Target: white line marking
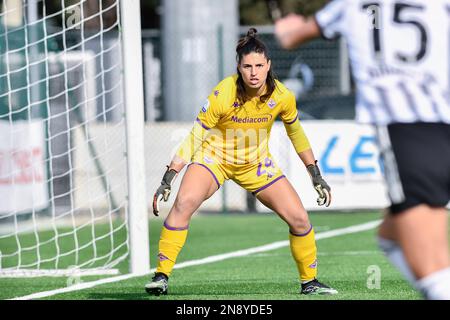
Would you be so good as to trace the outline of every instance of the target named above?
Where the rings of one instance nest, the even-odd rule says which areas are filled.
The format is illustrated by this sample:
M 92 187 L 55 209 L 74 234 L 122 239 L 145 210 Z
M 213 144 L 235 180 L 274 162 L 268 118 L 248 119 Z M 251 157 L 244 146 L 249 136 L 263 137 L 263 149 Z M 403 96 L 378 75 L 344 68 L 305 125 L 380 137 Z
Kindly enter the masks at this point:
M 350 256 L 361 255 L 359 256 L 366 255 L 382 255 L 384 254 L 380 251 L 372 250 L 374 251 L 367 251 L 361 250 L 363 251 L 344 251 L 338 252 L 340 251 L 334 252 L 318 252 L 317 255 L 320 256 Z
M 174 269 L 178 269 L 220 261 L 232 258 L 246 256 L 252 254 L 278 249 L 284 247 L 289 246 L 289 241 L 280 241 L 261 246 L 208 257 L 200 259 L 183 262 L 175 265 Z M 143 276 L 154 272 L 156 269 L 150 269 L 149 273 L 139 274 L 128 274 L 120 276 L 103 279 L 95 281 L 77 284 L 69 287 L 36 293 L 11 299 L 12 300 L 27 300 L 43 298 L 59 294 L 91 288 L 99 285 L 121 281 L 136 277 Z M 338 236 L 370 230 L 376 228 L 381 223 L 381 219 L 369 222 L 344 228 L 337 229 L 319 233 L 315 235 L 316 240 L 324 239 Z
M 368 256 L 377 255 L 382 255 L 384 254 L 380 251 L 376 250 L 370 251 L 364 250 L 360 250 L 362 251 L 337 251 L 329 252 L 323 251 L 317 252 L 317 257 L 324 256 L 355 256 L 370 255 Z M 288 256 L 291 252 L 285 252 L 281 253 L 259 253 L 251 256 L 256 257 L 284 257 Z
M 119 269 L 79 269 L 75 267 L 64 269 L 34 270 L 28 269 L 12 270 L 8 270 L 2 271 L 0 265 L 0 278 L 23 278 L 52 277 L 80 277 L 85 276 L 108 275 L 119 275 Z

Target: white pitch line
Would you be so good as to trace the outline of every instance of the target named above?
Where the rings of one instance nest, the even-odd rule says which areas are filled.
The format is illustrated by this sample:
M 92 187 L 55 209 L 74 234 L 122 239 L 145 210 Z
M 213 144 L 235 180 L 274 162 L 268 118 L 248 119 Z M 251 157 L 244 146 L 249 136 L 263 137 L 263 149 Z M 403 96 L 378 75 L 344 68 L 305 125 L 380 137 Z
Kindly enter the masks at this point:
M 289 241 L 278 241 L 265 245 L 237 251 L 211 256 L 205 258 L 183 262 L 175 265 L 173 269 L 178 269 L 221 261 L 233 258 L 245 256 L 257 253 L 269 251 L 289 246 Z M 150 269 L 149 273 L 139 274 L 128 274 L 120 276 L 108 278 L 90 282 L 80 283 L 69 287 L 36 293 L 20 297 L 13 298 L 12 300 L 27 300 L 43 298 L 59 294 L 82 290 L 109 283 L 121 281 L 136 277 L 144 276 L 148 274 L 153 273 L 156 269 Z M 338 236 L 370 230 L 376 228 L 381 223 L 381 219 L 348 227 L 322 232 L 315 235 L 316 240 L 324 239 Z

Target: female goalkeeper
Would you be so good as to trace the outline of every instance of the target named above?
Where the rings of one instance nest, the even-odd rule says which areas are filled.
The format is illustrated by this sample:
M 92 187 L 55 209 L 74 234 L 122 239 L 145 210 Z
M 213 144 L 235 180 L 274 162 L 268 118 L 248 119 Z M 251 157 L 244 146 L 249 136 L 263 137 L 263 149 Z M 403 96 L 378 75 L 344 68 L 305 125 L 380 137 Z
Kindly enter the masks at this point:
M 153 213 L 158 216 L 159 208 L 158 204 L 161 199 L 168 200 L 172 182 L 185 165 L 190 163 L 183 177 L 179 191 L 162 229 L 159 244 L 158 265 L 155 275 L 145 288 L 149 294 L 167 294 L 169 277 L 187 237 L 189 223 L 193 214 L 205 200 L 212 196 L 227 179 L 231 179 L 248 191 L 252 192 L 264 205 L 278 214 L 289 226 L 290 249 L 298 269 L 302 294 L 334 294 L 338 292 L 316 280 L 317 270 L 317 257 L 314 230 L 308 219 L 308 215 L 297 193 L 275 162 L 268 149 L 268 144 L 271 128 L 278 115 L 281 117 L 288 135 L 295 149 L 310 175 L 314 187 L 319 195 L 318 204 L 329 206 L 331 199 L 330 188 L 322 178 L 308 140 L 299 122 L 295 97 L 283 84 L 274 79 L 271 69 L 271 61 L 265 45 L 256 35 L 256 29 L 251 28 L 245 37 L 240 39 L 237 46 L 237 74 L 224 79 L 213 90 L 199 114 L 191 132 L 182 144 L 165 172 L 160 186 L 155 193 L 153 203 Z

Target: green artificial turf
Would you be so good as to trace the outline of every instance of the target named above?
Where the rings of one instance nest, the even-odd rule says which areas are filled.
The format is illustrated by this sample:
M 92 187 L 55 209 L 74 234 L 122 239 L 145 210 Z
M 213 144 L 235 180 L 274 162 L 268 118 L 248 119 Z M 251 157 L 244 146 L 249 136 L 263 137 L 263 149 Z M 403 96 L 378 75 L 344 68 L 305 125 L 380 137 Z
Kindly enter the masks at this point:
M 391 265 L 378 249 L 375 240 L 375 229 L 318 240 L 318 279 L 340 291 L 338 295 L 330 296 L 305 296 L 299 294 L 298 274 L 288 246 L 277 249 L 205 264 L 198 265 L 174 270 L 169 282 L 169 295 L 157 297 L 147 295 L 143 289 L 150 276 L 136 277 L 87 289 L 50 296 L 44 299 L 135 299 L 158 300 L 201 300 L 205 299 L 248 300 L 277 300 L 334 299 L 353 300 L 420 299 L 420 297 Z M 204 214 L 195 217 L 191 222 L 187 242 L 178 258 L 177 263 L 188 261 L 250 248 L 288 239 L 288 229 L 284 222 L 273 214 Z M 68 277 L 53 278 L 41 277 L 40 278 L 0 279 L 0 299 L 6 299 L 49 290 L 68 287 Z M 310 213 L 310 218 L 317 234 L 331 230 L 380 219 L 380 213 L 376 212 L 346 213 L 338 212 Z M 158 218 L 150 220 L 151 268 L 155 267 L 159 235 L 163 220 Z M 103 277 L 84 277 L 78 280 L 86 283 Z M 118 266 L 122 273 L 126 272 L 128 266 L 126 260 Z

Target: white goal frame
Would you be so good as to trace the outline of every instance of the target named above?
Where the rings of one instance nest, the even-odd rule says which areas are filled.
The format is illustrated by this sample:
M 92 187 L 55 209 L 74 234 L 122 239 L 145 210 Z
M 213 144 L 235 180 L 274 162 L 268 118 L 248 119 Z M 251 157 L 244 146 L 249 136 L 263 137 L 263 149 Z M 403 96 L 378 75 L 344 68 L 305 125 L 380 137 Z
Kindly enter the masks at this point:
M 125 116 L 127 180 L 128 190 L 127 206 L 128 214 L 128 245 L 129 273 L 137 275 L 143 275 L 150 272 L 150 262 L 146 186 L 144 142 L 144 108 L 143 75 L 140 12 L 140 0 L 117 0 L 120 10 L 120 30 L 122 42 L 122 67 L 124 92 L 123 92 Z M 117 275 L 119 270 L 105 268 L 83 269 L 72 266 L 66 269 L 32 269 L 2 270 L 0 253 L 0 278 L 7 277 L 34 277 L 49 276 L 56 277 L 77 275 L 81 276 L 94 275 Z M 49 60 L 55 59 L 50 55 Z M 29 0 L 30 4 L 36 0 Z
M 148 273 L 150 269 L 148 227 L 146 192 L 144 145 L 144 108 L 143 75 L 140 10 L 140 0 L 119 0 L 120 2 L 122 28 L 124 71 L 125 103 L 127 143 L 127 156 L 129 199 L 128 198 L 129 212 L 130 252 L 130 273 L 141 274 Z

